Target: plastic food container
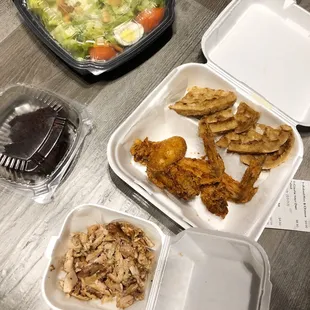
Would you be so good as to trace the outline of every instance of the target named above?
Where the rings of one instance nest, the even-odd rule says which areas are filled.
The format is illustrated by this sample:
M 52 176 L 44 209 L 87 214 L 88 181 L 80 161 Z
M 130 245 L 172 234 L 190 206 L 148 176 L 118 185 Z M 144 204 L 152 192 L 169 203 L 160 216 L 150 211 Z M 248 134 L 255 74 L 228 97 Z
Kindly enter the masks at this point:
M 168 216 L 185 228 L 196 227 L 225 231 L 244 235 L 255 239 L 259 237 L 273 211 L 303 159 L 303 146 L 301 138 L 296 129 L 297 124 L 310 126 L 309 89 L 307 83 L 310 70 L 310 65 L 307 59 L 310 52 L 308 36 L 310 32 L 310 15 L 292 1 L 253 1 L 240 0 L 233 1 L 220 15 L 206 32 L 202 40 L 202 50 L 208 60 L 208 64 L 185 64 L 173 70 L 114 133 L 111 137 L 108 146 L 108 158 L 110 165 L 117 175 Z M 261 113 L 260 122 L 272 126 L 287 123 L 295 130 L 295 144 L 288 160 L 283 164 L 269 172 L 262 173 L 257 183 L 259 187 L 258 192 L 250 202 L 244 205 L 229 204 L 229 212 L 224 221 L 207 211 L 199 197 L 188 202 L 180 200 L 156 187 L 147 178 L 144 166 L 134 162 L 130 152 L 130 148 L 135 139 L 148 137 L 151 141 L 159 141 L 175 135 L 184 137 L 187 143 L 188 149 L 186 157 L 200 157 L 205 154 L 202 142 L 198 137 L 198 121 L 183 117 L 168 109 L 168 105 L 183 97 L 187 87 L 194 86 L 217 88 L 236 91 L 238 99 L 236 106 L 240 101 L 244 101 Z M 238 155 L 219 152 L 224 160 L 227 173 L 239 181 L 246 168 L 240 161 Z
M 72 168 L 86 135 L 90 132 L 92 125 L 87 112 L 83 107 L 75 102 L 70 102 L 51 93 L 31 86 L 21 85 L 14 85 L 0 92 L 1 103 L 0 116 L 0 184 L 31 196 L 36 202 L 46 203 L 51 200 L 55 191 L 65 176 Z
M 102 304 L 98 301 L 80 301 L 74 298 L 67 298 L 57 285 L 61 270 L 61 260 L 66 251 L 70 233 L 78 231 L 86 231 L 87 226 L 97 223 L 106 223 L 119 220 L 127 221 L 143 229 L 148 236 L 155 242 L 155 252 L 156 256 L 153 277 L 149 277 L 149 282 L 146 288 L 145 299 L 132 305 L 129 310 L 172 310 L 199 309 L 225 310 L 229 309 L 238 310 L 269 310 L 271 290 L 270 275 L 270 268 L 267 256 L 261 246 L 245 237 L 227 233 L 217 232 L 195 228 L 188 229 L 173 237 L 165 236 L 158 227 L 151 222 L 97 205 L 83 205 L 74 209 L 67 217 L 59 235 L 52 238 L 45 254 L 49 260 L 43 280 L 42 291 L 45 300 L 51 309 L 72 310 L 93 309 L 112 310 L 116 309 L 115 303 Z M 54 271 L 48 270 L 51 264 L 55 267 Z
M 137 55 L 148 46 L 172 24 L 174 19 L 174 0 L 152 0 L 140 1 L 122 0 L 111 0 L 101 1 L 102 9 L 94 11 L 92 4 L 97 0 L 85 0 L 81 1 L 73 0 L 58 1 L 54 0 L 13 0 L 28 27 L 58 56 L 68 64 L 82 74 L 90 72 L 95 75 L 114 69 Z M 91 51 L 92 59 L 81 55 L 94 46 L 106 46 L 107 40 L 110 49 Z M 161 7 L 164 2 L 164 14 L 152 11 L 151 6 L 160 5 Z M 135 11 L 131 10 L 132 3 L 136 3 Z M 100 30 L 103 24 L 112 25 Z M 43 21 L 38 15 L 44 14 Z M 139 16 L 137 12 L 144 13 Z M 153 19 L 149 20 L 151 14 Z M 93 60 L 98 58 L 103 60 Z M 71 24 L 70 20 L 75 22 Z M 52 33 L 48 31 L 47 26 Z M 124 49 L 123 53 L 120 48 Z

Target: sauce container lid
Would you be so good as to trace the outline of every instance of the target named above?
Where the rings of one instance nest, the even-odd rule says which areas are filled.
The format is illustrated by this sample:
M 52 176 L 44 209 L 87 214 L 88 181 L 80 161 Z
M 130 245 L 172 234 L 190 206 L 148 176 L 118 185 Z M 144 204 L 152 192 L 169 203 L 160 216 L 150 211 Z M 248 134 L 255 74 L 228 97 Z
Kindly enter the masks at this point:
M 0 110 L 0 184 L 31 193 L 37 202 L 48 202 L 65 174 L 79 149 L 86 135 L 90 132 L 91 124 L 85 109 L 77 103 L 70 102 L 51 93 L 31 86 L 21 85 L 16 85 L 3 90 L 0 94 L 1 105 Z

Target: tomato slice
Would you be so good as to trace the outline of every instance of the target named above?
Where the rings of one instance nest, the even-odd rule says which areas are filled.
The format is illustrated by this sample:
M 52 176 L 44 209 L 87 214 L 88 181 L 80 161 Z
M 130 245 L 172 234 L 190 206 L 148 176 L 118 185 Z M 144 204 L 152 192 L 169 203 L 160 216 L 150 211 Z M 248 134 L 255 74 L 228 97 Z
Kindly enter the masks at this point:
M 117 55 L 117 53 L 113 47 L 105 45 L 101 46 L 95 46 L 89 49 L 89 53 L 92 60 L 109 60 Z
M 164 16 L 165 10 L 164 8 L 153 8 L 151 9 L 147 9 L 139 13 L 136 18 L 136 21 L 143 26 L 144 30 L 146 33 L 151 31 L 156 27 L 157 27 L 162 20 Z

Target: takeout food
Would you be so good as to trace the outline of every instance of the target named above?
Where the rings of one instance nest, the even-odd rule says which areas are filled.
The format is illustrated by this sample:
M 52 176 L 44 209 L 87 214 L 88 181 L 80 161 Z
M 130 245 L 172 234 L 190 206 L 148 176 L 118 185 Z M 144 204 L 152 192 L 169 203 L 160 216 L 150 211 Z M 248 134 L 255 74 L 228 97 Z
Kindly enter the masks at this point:
M 154 254 L 151 248 L 155 245 L 146 235 L 143 230 L 127 222 L 122 221 L 112 222 L 106 225 L 99 224 L 95 224 L 87 228 L 87 233 L 81 232 L 72 233 L 63 264 L 63 269 L 66 275 L 60 282 L 61 289 L 67 294 L 80 300 L 100 299 L 103 303 L 116 299 L 116 307 L 123 309 L 129 307 L 136 301 L 143 300 L 146 284 L 154 263 Z
M 132 146 L 130 151 L 136 162 L 146 165 L 146 172 L 150 181 L 160 188 L 168 191 L 180 199 L 189 200 L 199 195 L 206 208 L 212 213 L 223 218 L 228 214 L 228 201 L 240 204 L 248 203 L 259 190 L 254 184 L 258 179 L 262 170 L 275 168 L 287 159 L 294 144 L 294 134 L 292 128 L 287 125 L 282 125 L 276 128 L 258 123 L 261 114 L 244 102 L 240 102 L 235 115 L 232 109 L 237 98 L 234 92 L 193 86 L 184 97 L 169 108 L 182 115 L 200 117 L 198 128 L 198 135 L 203 141 L 206 156 L 200 159 L 189 158 L 185 157 L 187 148 L 185 140 L 181 137 L 175 136 L 165 140 L 157 142 L 151 141 L 147 138 L 143 141 L 137 139 Z M 241 154 L 240 161 L 248 166 L 241 180 L 237 181 L 225 172 L 225 166 L 223 160 L 218 152 L 217 147 L 226 148 L 228 152 Z M 223 136 L 217 138 L 218 134 Z
M 207 88 L 202 88 L 194 86 L 190 90 L 182 99 L 169 107 L 171 109 L 175 111 L 179 114 L 186 116 L 196 116 L 209 115 L 219 111 L 221 111 L 231 107 L 235 103 L 237 98 L 235 94 L 230 91 L 218 90 Z
M 28 8 L 34 12 L 41 20 L 45 27 L 56 41 L 77 60 L 82 60 L 89 59 L 97 61 L 106 61 L 115 57 L 127 47 L 136 44 L 147 33 L 156 28 L 164 18 L 165 10 L 165 0 L 139 0 L 135 1 L 127 0 L 27 0 Z

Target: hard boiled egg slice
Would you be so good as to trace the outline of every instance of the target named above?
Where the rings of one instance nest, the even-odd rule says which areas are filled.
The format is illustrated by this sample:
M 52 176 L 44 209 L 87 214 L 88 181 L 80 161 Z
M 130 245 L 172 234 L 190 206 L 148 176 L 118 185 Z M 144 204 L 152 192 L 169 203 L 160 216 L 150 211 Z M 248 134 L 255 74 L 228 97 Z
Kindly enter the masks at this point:
M 115 38 L 118 42 L 120 44 L 124 46 L 129 46 L 134 44 L 138 41 L 140 40 L 144 33 L 144 29 L 143 26 L 137 23 L 130 21 L 117 26 L 114 30 L 114 34 Z

